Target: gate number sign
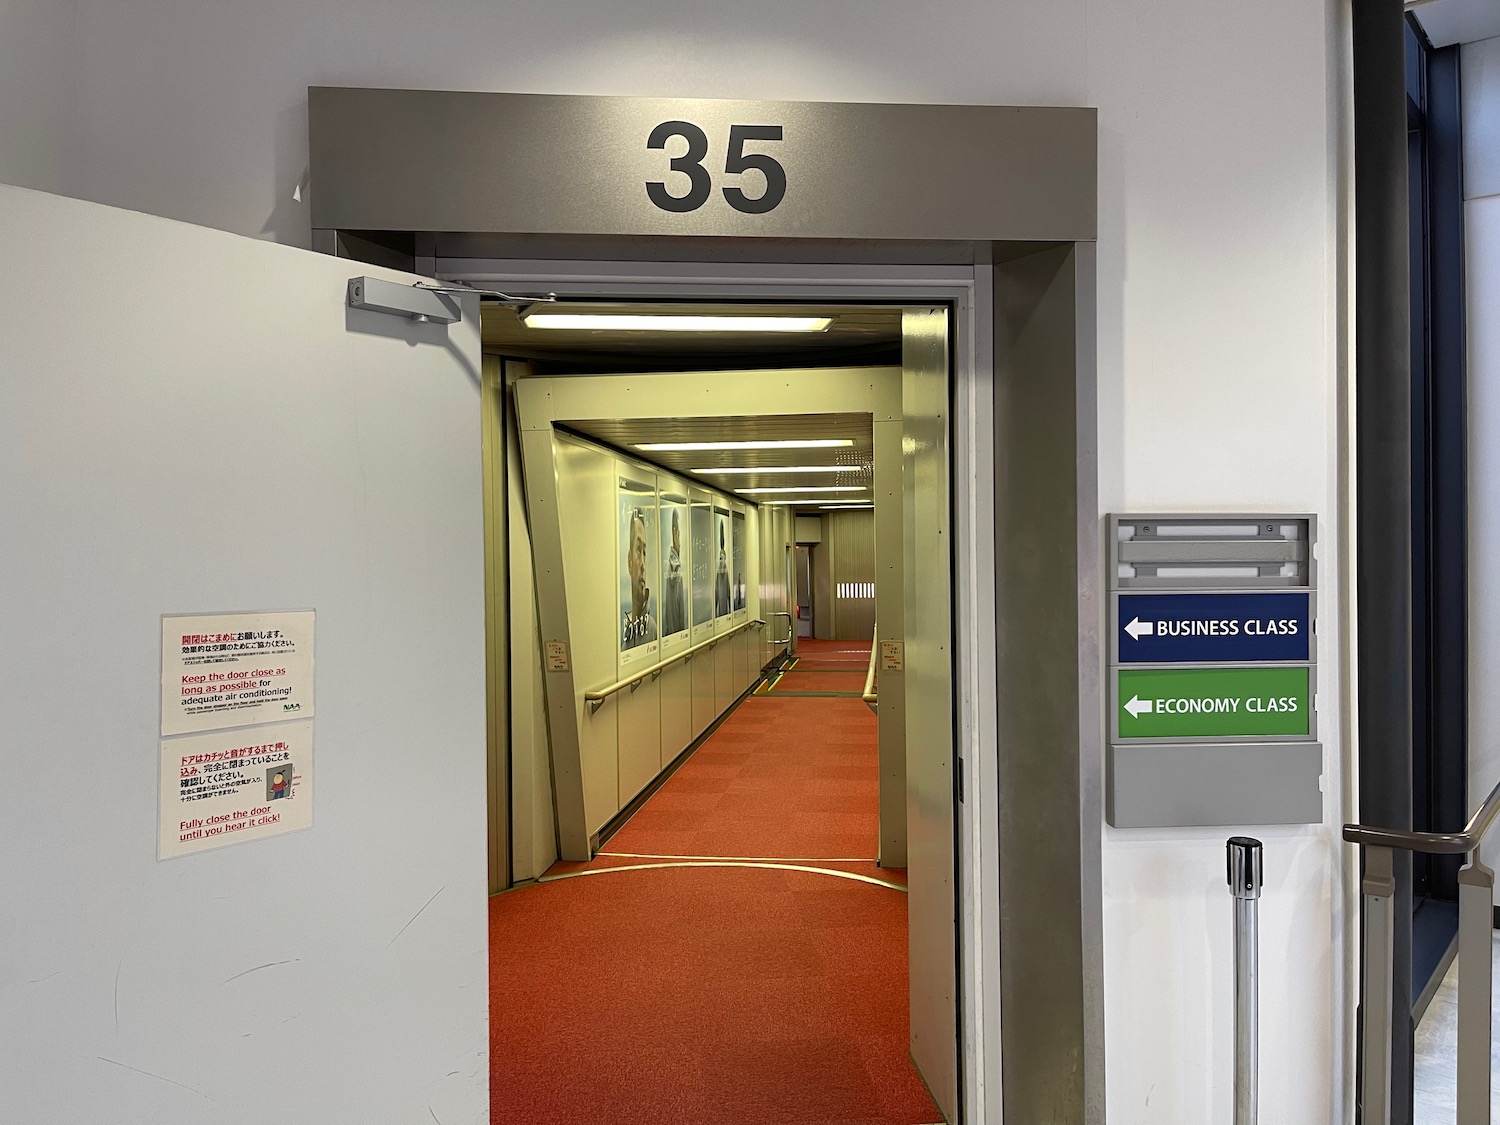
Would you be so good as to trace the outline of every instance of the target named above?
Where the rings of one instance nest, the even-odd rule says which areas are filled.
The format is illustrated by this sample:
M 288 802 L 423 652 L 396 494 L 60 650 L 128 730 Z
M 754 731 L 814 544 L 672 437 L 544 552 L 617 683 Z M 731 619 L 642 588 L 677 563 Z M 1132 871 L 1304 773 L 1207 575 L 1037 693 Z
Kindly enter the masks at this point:
M 713 190 L 713 176 L 704 163 L 711 143 L 703 128 L 689 121 L 671 120 L 658 124 L 648 136 L 647 149 L 665 151 L 674 138 L 686 142 L 686 152 L 670 158 L 669 171 L 687 177 L 685 182 L 648 181 L 645 186 L 649 201 L 660 210 L 673 213 L 688 213 L 700 209 L 708 202 Z M 766 214 L 779 206 L 786 194 L 787 180 L 784 167 L 773 155 L 745 150 L 748 143 L 766 144 L 783 141 L 783 127 L 779 125 L 731 125 L 723 172 L 732 176 L 751 171 L 759 172 L 764 181 L 764 189 L 759 195 L 750 195 L 740 186 L 726 186 L 721 189 L 725 199 L 733 209 L 745 214 Z M 672 189 L 686 186 L 686 194 L 674 194 Z

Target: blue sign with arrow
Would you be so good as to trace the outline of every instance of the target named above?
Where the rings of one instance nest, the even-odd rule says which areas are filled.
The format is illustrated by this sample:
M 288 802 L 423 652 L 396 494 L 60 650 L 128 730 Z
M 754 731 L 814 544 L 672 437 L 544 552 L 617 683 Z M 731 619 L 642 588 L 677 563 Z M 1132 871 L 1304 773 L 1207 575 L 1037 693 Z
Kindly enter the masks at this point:
M 1308 592 L 1268 592 L 1254 593 L 1119 594 L 1117 646 L 1119 663 L 1178 663 L 1285 662 L 1310 661 L 1312 624 Z

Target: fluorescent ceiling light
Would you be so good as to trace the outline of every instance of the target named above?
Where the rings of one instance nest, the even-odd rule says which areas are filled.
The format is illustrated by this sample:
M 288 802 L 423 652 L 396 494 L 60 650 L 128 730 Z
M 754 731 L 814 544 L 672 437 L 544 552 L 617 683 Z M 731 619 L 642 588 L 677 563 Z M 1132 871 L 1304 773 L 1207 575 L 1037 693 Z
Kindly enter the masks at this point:
M 779 493 L 783 494 L 841 492 L 864 492 L 868 489 L 864 486 L 776 486 L 774 487 L 758 487 L 735 489 L 739 494 L 768 494 Z
M 777 466 L 755 467 L 691 468 L 692 473 L 701 475 L 730 474 L 740 475 L 797 473 L 814 474 L 839 473 L 859 473 L 863 471 L 862 465 L 822 465 L 820 466 Z
M 764 506 L 803 506 L 808 507 L 820 505 L 822 501 L 828 499 L 824 497 L 805 497 L 797 499 L 779 499 L 760 501 L 759 503 Z
M 739 441 L 669 442 L 636 444 L 635 448 L 642 451 L 659 452 L 676 452 L 738 450 L 837 448 L 852 447 L 853 439 L 838 439 L 763 440 Z
M 819 506 L 821 510 L 873 510 L 873 504 L 824 504 Z
M 770 315 L 729 315 L 633 314 L 534 312 L 521 317 L 528 328 L 576 330 L 757 333 L 818 332 L 827 330 L 832 322 L 832 318 Z

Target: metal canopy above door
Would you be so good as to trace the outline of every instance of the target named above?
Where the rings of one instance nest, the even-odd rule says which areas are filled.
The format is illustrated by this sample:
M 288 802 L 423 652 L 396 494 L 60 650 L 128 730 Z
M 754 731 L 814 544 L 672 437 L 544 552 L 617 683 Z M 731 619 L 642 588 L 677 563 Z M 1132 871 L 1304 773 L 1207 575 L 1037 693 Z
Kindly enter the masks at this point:
M 567 235 L 678 235 L 813 239 L 1093 241 L 1097 228 L 1096 110 L 1083 108 L 736 101 L 312 87 L 308 90 L 313 227 L 351 231 L 476 232 Z

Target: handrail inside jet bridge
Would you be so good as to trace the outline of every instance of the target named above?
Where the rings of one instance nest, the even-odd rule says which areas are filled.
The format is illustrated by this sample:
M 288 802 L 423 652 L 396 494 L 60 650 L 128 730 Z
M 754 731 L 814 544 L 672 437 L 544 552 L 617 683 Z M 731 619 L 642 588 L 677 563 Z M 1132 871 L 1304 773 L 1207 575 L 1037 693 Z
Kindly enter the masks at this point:
M 712 637 L 640 671 L 607 686 L 584 692 L 584 699 L 589 703 L 591 715 L 610 697 L 628 687 L 633 687 L 648 678 L 656 678 L 669 666 L 689 658 L 695 653 L 706 648 L 710 649 L 743 630 L 753 626 L 762 627 L 766 625 L 765 620 L 755 619 L 739 624 L 726 632 Z

